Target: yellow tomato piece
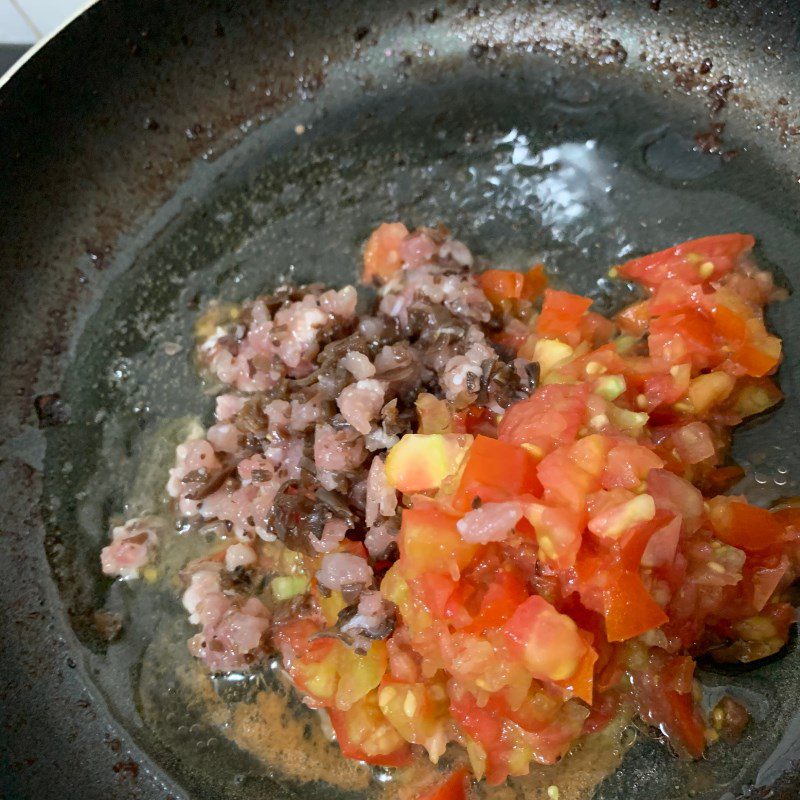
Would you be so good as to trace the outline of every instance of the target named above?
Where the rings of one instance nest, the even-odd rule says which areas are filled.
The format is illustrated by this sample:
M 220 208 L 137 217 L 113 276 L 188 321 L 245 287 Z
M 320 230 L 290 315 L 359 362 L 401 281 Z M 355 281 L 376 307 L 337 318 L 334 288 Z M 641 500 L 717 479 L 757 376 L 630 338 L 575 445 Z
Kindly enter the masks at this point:
M 385 467 L 387 481 L 393 487 L 404 493 L 412 493 L 438 489 L 446 478 L 455 473 L 472 441 L 473 436 L 450 434 L 406 434 L 390 450 L 386 458 Z
M 695 413 L 699 415 L 705 414 L 714 406 L 727 399 L 735 387 L 735 378 L 723 372 L 711 372 L 711 373 L 699 375 L 691 381 L 687 392 L 687 396 Z
M 301 682 L 308 693 L 319 700 L 328 701 L 332 699 L 336 693 L 338 681 L 337 659 L 333 657 L 328 657 L 316 663 L 305 663 L 298 666 L 301 676 Z
M 388 665 L 388 657 L 385 642 L 377 641 L 372 643 L 367 653 L 362 655 L 356 653 L 348 647 L 338 643 L 338 651 L 337 655 L 339 678 L 338 686 L 336 692 L 335 707 L 340 710 L 347 710 L 379 685 Z

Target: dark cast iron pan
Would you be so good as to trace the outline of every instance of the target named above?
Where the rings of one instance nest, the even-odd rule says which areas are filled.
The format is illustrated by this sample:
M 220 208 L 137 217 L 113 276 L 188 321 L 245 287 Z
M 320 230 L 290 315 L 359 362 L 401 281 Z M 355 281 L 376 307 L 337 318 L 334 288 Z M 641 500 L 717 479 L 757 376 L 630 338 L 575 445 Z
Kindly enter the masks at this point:
M 153 638 L 168 637 L 177 664 L 186 650 L 174 594 L 112 585 L 100 575 L 97 556 L 111 515 L 124 513 L 140 466 L 170 458 L 164 423 L 184 414 L 208 414 L 189 356 L 195 310 L 217 295 L 238 300 L 286 276 L 352 281 L 361 243 L 375 222 L 394 217 L 413 224 L 444 222 L 493 263 L 519 267 L 543 258 L 568 285 L 611 303 L 603 270 L 623 256 L 713 232 L 743 229 L 758 236 L 758 256 L 788 287 L 800 285 L 800 70 L 797 5 L 775 2 L 584 1 L 496 3 L 455 0 L 321 2 L 100 0 L 39 51 L 0 88 L 0 777 L 2 798 L 265 798 L 334 796 L 326 785 L 293 782 L 191 724 L 191 710 L 171 683 L 169 659 L 142 684 Z M 784 657 L 734 675 L 707 669 L 707 684 L 730 687 L 749 703 L 756 719 L 738 746 L 720 745 L 691 774 L 659 744 L 641 736 L 619 771 L 598 787 L 597 798 L 797 797 L 800 792 L 800 653 L 793 642 Z M 787 344 L 780 379 L 788 399 L 777 412 L 737 434 L 735 453 L 749 472 L 742 488 L 764 502 L 795 493 L 800 459 L 798 296 L 794 293 L 769 319 Z M 124 614 L 123 634 L 110 645 L 99 636 L 93 614 L 100 607 Z M 163 472 L 154 471 L 150 488 L 163 484 Z

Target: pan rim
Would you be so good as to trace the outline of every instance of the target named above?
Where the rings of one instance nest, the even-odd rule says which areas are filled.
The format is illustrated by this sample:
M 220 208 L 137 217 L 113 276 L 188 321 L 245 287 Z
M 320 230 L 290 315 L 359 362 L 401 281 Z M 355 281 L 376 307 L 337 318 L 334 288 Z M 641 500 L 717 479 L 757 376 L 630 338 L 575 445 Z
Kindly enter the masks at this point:
M 4 88 L 25 65 L 32 59 L 58 35 L 93 6 L 101 2 L 101 0 L 85 0 L 85 2 L 75 10 L 59 25 L 49 33 L 43 36 L 27 49 L 24 54 L 7 69 L 4 73 L 0 74 L 0 91 Z

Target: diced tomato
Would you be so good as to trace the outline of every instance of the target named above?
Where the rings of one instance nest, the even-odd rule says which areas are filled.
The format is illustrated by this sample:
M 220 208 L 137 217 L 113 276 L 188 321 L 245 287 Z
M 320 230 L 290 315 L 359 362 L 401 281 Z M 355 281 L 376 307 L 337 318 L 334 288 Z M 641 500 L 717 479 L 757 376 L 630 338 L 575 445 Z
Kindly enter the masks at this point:
M 598 375 L 602 376 L 620 374 L 625 370 L 629 363 L 617 351 L 613 344 L 604 344 L 584 355 L 574 358 L 564 365 L 559 367 L 559 373 L 566 378 L 574 380 L 590 380 Z
M 537 476 L 544 490 L 544 498 L 548 504 L 565 506 L 576 512 L 582 512 L 585 507 L 587 495 L 601 488 L 600 474 L 592 474 L 579 466 L 570 457 L 570 453 L 567 448 L 561 448 L 545 456 L 539 464 L 537 470 Z
M 682 518 L 684 530 L 688 533 L 694 533 L 700 525 L 705 512 L 704 500 L 700 491 L 687 480 L 663 469 L 657 469 L 650 472 L 647 479 L 648 492 L 653 498 L 657 510 L 662 510 L 674 515 L 678 515 Z
M 485 295 L 493 304 L 497 304 L 504 300 L 519 299 L 522 295 L 525 278 L 522 273 L 509 270 L 490 269 L 478 275 L 478 282 Z
M 536 264 L 524 275 L 522 292 L 521 297 L 527 300 L 534 300 L 542 294 L 547 286 L 548 281 L 543 264 Z
M 595 535 L 608 542 L 618 540 L 633 526 L 654 519 L 656 512 L 655 502 L 652 497 L 645 493 L 637 495 L 622 488 L 595 493 L 589 500 L 589 520 L 587 527 Z
M 717 467 L 704 474 L 699 484 L 702 492 L 707 497 L 711 497 L 727 492 L 741 480 L 745 474 L 743 469 L 739 465 L 732 464 Z
M 630 489 L 636 489 L 640 487 L 653 469 L 659 469 L 664 465 L 662 460 L 651 450 L 645 446 L 627 442 L 621 442 L 613 446 L 608 453 L 607 462 L 602 477 L 602 488 L 609 489 L 620 487 Z
M 427 572 L 435 572 L 452 575 L 467 566 L 477 550 L 477 546 L 466 542 L 462 539 L 456 527 L 457 518 L 435 507 L 405 509 L 403 512 L 399 540 L 400 559 L 403 572 L 409 579 Z
M 653 536 L 676 518 L 663 511 L 657 511 L 655 517 L 651 520 L 636 524 L 626 532 L 619 543 L 620 563 L 627 571 L 636 572 L 642 562 L 642 558 Z M 678 534 L 681 526 L 678 523 Z
M 412 760 L 410 746 L 388 722 L 379 707 L 377 690 L 373 692 L 346 711 L 330 710 L 329 715 L 340 749 L 345 757 L 381 766 L 404 766 Z
M 450 696 L 450 712 L 453 718 L 472 739 L 481 744 L 487 752 L 497 747 L 500 743 L 503 731 L 503 721 L 500 717 L 487 708 L 479 706 L 476 700 L 471 693 L 464 691 L 462 693 Z
M 645 300 L 628 306 L 616 315 L 615 320 L 620 329 L 626 334 L 638 337 L 643 335 L 648 329 L 651 319 L 651 315 L 649 301 Z
M 424 682 L 405 683 L 386 679 L 378 691 L 378 703 L 381 711 L 397 732 L 405 741 L 425 747 L 438 755 L 445 728 L 449 722 L 448 701 L 446 688 L 442 681 L 435 679 Z
M 421 492 L 440 488 L 445 479 L 455 473 L 463 457 L 471 442 L 471 437 L 457 434 L 406 434 L 389 450 L 385 463 L 385 475 L 389 485 L 404 493 Z
M 520 604 L 526 600 L 529 595 L 525 582 L 512 570 L 502 569 L 493 577 L 480 601 L 480 608 L 470 625 L 466 630 L 470 632 L 482 633 L 488 629 L 502 627 L 512 615 Z
M 431 788 L 419 795 L 415 800 L 466 800 L 466 796 L 468 780 L 468 770 L 464 767 L 456 769 L 448 776 Z
M 760 340 L 746 343 L 736 350 L 732 359 L 743 368 L 749 376 L 761 377 L 773 371 L 779 363 L 781 358 L 781 347 L 780 340 L 771 336 L 765 336 Z
M 670 714 L 663 722 L 663 730 L 671 741 L 686 750 L 691 757 L 696 759 L 701 758 L 705 750 L 706 743 L 703 724 L 692 698 L 691 694 L 668 691 L 664 693 Z
M 424 748 L 434 763 L 455 741 L 465 745 L 473 774 L 492 785 L 529 772 L 531 763 L 551 764 L 567 752 L 578 736 L 602 729 L 623 706 L 634 705 L 643 721 L 665 733 L 678 753 L 699 759 L 711 735 L 697 701 L 694 658 L 705 654 L 721 662 L 750 662 L 780 652 L 796 616 L 785 595 L 800 558 L 800 505 L 768 511 L 723 493 L 743 472 L 728 460 L 731 426 L 780 402 L 782 395 L 770 375 L 782 360 L 782 343 L 764 327 L 764 306 L 775 295 L 769 277 L 741 260 L 754 244 L 751 236 L 731 234 L 696 240 L 621 265 L 616 272 L 649 288 L 649 296 L 608 319 L 590 310 L 591 299 L 549 288 L 541 264 L 527 273 L 490 269 L 475 278 L 494 308 L 495 330 L 484 331 L 497 351 L 502 343 L 518 352 L 517 372 L 526 360 L 539 364 L 539 386 L 525 399 L 506 405 L 523 387 L 503 370 L 472 405 L 423 393 L 417 403 L 419 431 L 403 437 L 386 458 L 386 482 L 404 494 L 397 558 L 372 563 L 382 597 L 396 606 L 394 631 L 362 653 L 319 633 L 336 625 L 347 603 L 341 590 L 325 594 L 312 578 L 312 606 L 295 619 L 274 619 L 271 634 L 293 681 L 310 707 L 328 709 L 344 755 L 377 764 L 405 765 L 413 748 Z M 381 282 L 401 267 L 411 270 L 438 246 L 428 234 L 412 237 L 401 223 L 380 225 L 365 247 L 365 279 Z M 469 510 L 496 502 L 513 502 L 523 515 L 501 540 L 477 545 L 463 540 L 456 524 Z M 415 800 L 466 800 L 468 768 L 450 766 L 452 772 L 420 788 Z M 368 557 L 362 535 L 348 535 L 336 551 Z M 298 555 L 313 574 L 320 556 Z M 741 729 L 747 716 L 733 709 L 733 728 Z
M 529 398 L 513 404 L 508 408 L 499 425 L 498 436 L 502 441 L 531 445 L 542 455 L 552 450 L 557 446 L 573 442 L 583 422 L 586 411 L 586 402 L 588 395 L 588 386 L 584 384 L 576 385 L 554 384 L 541 387 Z
M 505 634 L 511 648 L 522 660 L 525 666 L 536 679 L 559 681 L 573 677 L 577 671 L 587 647 L 577 627 L 570 617 L 560 613 L 550 604 L 539 596 L 532 596 L 519 606 L 505 627 Z
M 512 443 L 477 435 L 465 459 L 461 480 L 453 501 L 454 508 L 461 511 L 470 510 L 476 497 L 485 502 L 506 500 L 523 493 L 539 490 L 535 474 L 535 467 L 529 454 L 523 449 Z
M 763 412 L 775 406 L 783 400 L 783 395 L 772 379 L 764 377 L 759 379 L 750 378 L 737 380 L 725 406 L 741 420 Z
M 735 233 L 711 236 L 689 241 L 668 249 L 629 261 L 617 268 L 617 273 L 628 279 L 633 280 L 653 288 L 668 280 L 677 278 L 688 283 L 699 283 L 718 279 L 731 270 L 742 256 L 751 250 L 755 242 L 753 236 Z M 710 264 L 710 268 L 704 266 Z
M 746 316 L 731 308 L 716 298 L 708 303 L 716 330 L 729 344 L 738 345 L 745 341 L 747 334 Z
M 651 421 L 655 421 L 651 413 L 660 407 L 663 415 L 665 410 L 663 406 L 675 403 L 690 389 L 691 367 L 688 363 L 682 365 L 674 365 L 669 374 L 661 374 L 651 375 L 645 378 L 641 386 L 641 391 L 646 401 L 646 409 L 651 415 Z
M 504 693 L 494 693 L 487 704 L 488 709 L 497 715 L 507 718 L 528 732 L 539 732 L 554 722 L 561 706 L 561 700 L 552 693 L 543 689 L 539 683 L 533 682 L 522 698 L 514 696 L 513 700 L 509 699 L 512 691 L 508 690 Z
M 619 571 L 604 593 L 604 599 L 607 635 L 609 641 L 624 641 L 652 629 L 659 627 L 669 620 L 667 615 L 647 591 L 638 575 L 627 571 Z
M 410 233 L 404 224 L 398 223 L 383 223 L 372 233 L 365 246 L 362 281 L 369 284 L 374 278 L 385 279 L 401 267 L 401 257 L 399 253 L 400 244 Z
M 698 368 L 704 368 L 710 364 L 716 350 L 713 334 L 713 323 L 699 312 L 687 310 L 683 313 L 659 317 L 651 323 L 648 343 L 650 355 L 654 358 L 661 359 L 669 364 L 678 364 L 690 361 Z
M 680 694 L 688 694 L 692 692 L 695 663 L 693 659 L 689 656 L 674 656 L 665 665 L 660 673 L 660 685 L 666 690 L 674 691 Z
M 325 657 L 333 647 L 334 641 L 314 638 L 314 634 L 320 631 L 319 625 L 310 619 L 301 617 L 273 626 L 273 636 L 277 638 L 279 644 L 284 644 L 289 647 L 294 655 L 308 661 L 318 661 Z
M 673 517 L 662 511 L 657 511 L 657 517 L 650 523 L 645 524 L 658 526 L 648 538 L 644 550 L 641 554 L 640 561 L 642 566 L 648 568 L 669 567 L 674 563 L 678 546 L 680 541 L 682 520 L 679 516 Z M 629 564 L 629 568 L 634 569 L 633 565 Z M 665 517 L 669 520 L 664 522 Z
M 414 654 L 407 639 L 408 635 L 407 629 L 401 629 L 387 639 L 387 649 L 389 664 L 388 675 L 397 682 L 406 683 L 416 683 L 420 677 L 420 671 Z
M 604 729 L 613 720 L 617 713 L 619 708 L 619 698 L 616 692 L 604 692 L 599 698 L 595 697 L 591 711 L 584 724 L 582 731 L 583 735 L 589 735 Z
M 491 438 L 496 438 L 497 428 L 496 415 L 487 408 L 483 406 L 472 405 L 453 415 L 453 430 L 457 433 L 466 433 L 474 435 L 481 435 Z
M 712 458 L 716 455 L 713 433 L 707 424 L 699 421 L 694 421 L 678 427 L 670 437 L 679 457 L 687 464 L 693 465 Z
M 582 317 L 591 305 L 592 301 L 588 298 L 562 291 L 546 289 L 544 293 L 544 301 L 542 309 L 536 323 L 536 331 L 540 336 L 559 338 L 575 332 L 580 326 Z
M 579 337 L 581 341 L 590 343 L 596 345 L 607 343 L 615 334 L 617 329 L 615 325 L 612 321 L 601 315 L 594 312 L 588 311 L 581 317 L 579 327 Z
M 341 644 L 337 643 L 337 669 L 339 676 L 336 692 L 335 707 L 341 710 L 347 710 L 378 686 L 388 666 L 388 657 L 385 643 L 381 641 L 374 641 L 366 653 L 360 654 Z
M 695 414 L 704 415 L 714 407 L 725 401 L 734 389 L 736 381 L 732 376 L 720 371 L 715 371 L 708 373 L 701 374 L 691 380 L 686 391 L 686 395 Z
M 459 583 L 448 575 L 437 572 L 426 572 L 416 577 L 415 584 L 419 595 L 431 613 L 437 617 L 444 617 L 448 604 Z
M 703 291 L 699 285 L 679 279 L 670 279 L 653 288 L 649 303 L 649 309 L 651 317 L 674 314 L 684 310 L 694 310 L 703 307 L 702 301 Z
M 592 637 L 581 630 L 581 635 L 586 645 L 586 649 L 574 674 L 568 678 L 556 682 L 561 688 L 567 691 L 569 696 L 577 697 L 591 706 L 593 698 L 594 674 L 595 665 L 599 656 L 592 646 Z
M 721 540 L 730 545 L 748 551 L 759 551 L 771 547 L 782 540 L 783 528 L 778 520 L 767 510 L 731 498 L 719 496 L 709 501 L 709 517 L 715 533 Z
M 524 512 L 527 520 L 533 527 L 539 550 L 539 558 L 560 568 L 567 568 L 573 565 L 580 547 L 585 519 L 585 512 L 567 508 L 553 507 L 537 503 L 526 503 Z

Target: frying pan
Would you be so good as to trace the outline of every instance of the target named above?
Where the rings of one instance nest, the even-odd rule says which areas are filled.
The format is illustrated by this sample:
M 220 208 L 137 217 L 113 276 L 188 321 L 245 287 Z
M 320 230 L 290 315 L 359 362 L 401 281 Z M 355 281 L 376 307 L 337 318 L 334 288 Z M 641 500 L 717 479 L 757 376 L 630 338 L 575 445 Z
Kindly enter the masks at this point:
M 562 282 L 610 307 L 616 299 L 603 270 L 622 257 L 713 232 L 745 230 L 758 236 L 757 256 L 789 288 L 800 284 L 800 70 L 797 3 L 741 0 L 486 2 L 467 0 L 296 2 L 185 0 L 100 0 L 50 41 L 0 85 L 0 604 L 0 796 L 7 798 L 264 798 L 340 796 L 322 781 L 304 783 L 267 767 L 202 727 L 172 679 L 186 647 L 174 591 L 112 585 L 100 575 L 97 554 L 112 515 L 129 512 L 164 479 L 159 467 L 169 458 L 168 420 L 209 411 L 189 357 L 195 311 L 215 295 L 238 300 L 284 278 L 353 281 L 361 243 L 374 223 L 400 217 L 410 225 L 443 221 L 491 263 L 514 267 L 544 259 Z M 779 659 L 734 673 L 705 669 L 709 692 L 735 691 L 756 717 L 739 745 L 717 745 L 701 765 L 688 769 L 648 736 L 639 736 L 619 771 L 599 785 L 596 798 L 796 798 L 800 789 L 800 653 L 794 641 Z M 788 399 L 775 413 L 738 433 L 734 453 L 749 473 L 740 489 L 763 502 L 798 493 L 794 476 L 800 468 L 798 378 L 800 300 L 794 295 L 771 311 L 770 321 L 787 345 L 780 380 Z M 96 609 L 122 613 L 123 631 L 111 644 L 97 633 Z M 153 640 L 168 642 L 154 659 Z

